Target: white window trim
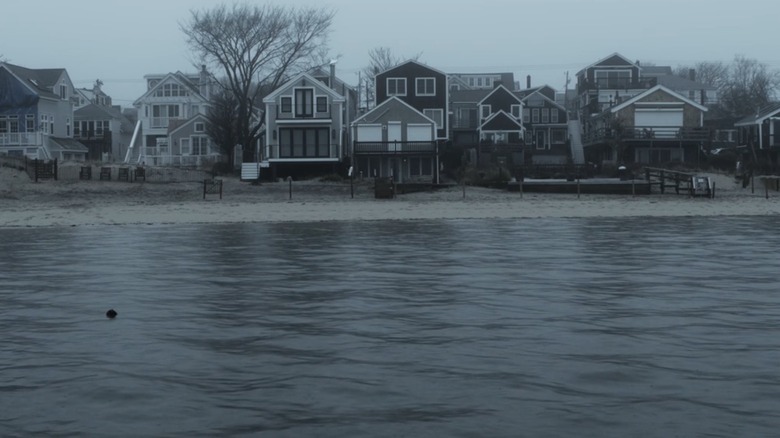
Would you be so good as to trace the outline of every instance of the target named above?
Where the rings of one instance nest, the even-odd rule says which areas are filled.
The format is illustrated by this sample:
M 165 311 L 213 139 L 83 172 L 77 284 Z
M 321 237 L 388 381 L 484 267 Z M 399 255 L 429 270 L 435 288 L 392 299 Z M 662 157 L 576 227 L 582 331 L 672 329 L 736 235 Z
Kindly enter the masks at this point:
M 480 105 L 480 118 L 483 119 L 487 119 L 492 113 L 492 109 L 491 105 Z
M 205 132 L 205 123 L 203 122 L 198 122 L 194 123 L 194 129 L 193 127 L 194 132 L 198 133 L 202 133 Z
M 522 105 L 518 104 L 512 104 L 510 107 L 510 112 L 512 116 L 513 117 L 518 120 L 521 120 L 523 116 L 522 109 Z
M 415 92 L 417 96 L 436 96 L 436 77 L 420 77 L 415 79 Z M 428 91 L 429 90 L 423 90 L 426 92 L 421 92 L 420 87 L 421 80 L 423 84 L 427 84 L 429 80 L 432 81 L 432 90 Z
M 389 96 L 407 96 L 407 81 L 405 77 L 387 77 L 386 80 L 386 94 Z M 395 81 L 404 83 L 404 94 L 398 93 L 390 93 L 390 81 Z M 395 89 L 398 89 L 397 83 Z

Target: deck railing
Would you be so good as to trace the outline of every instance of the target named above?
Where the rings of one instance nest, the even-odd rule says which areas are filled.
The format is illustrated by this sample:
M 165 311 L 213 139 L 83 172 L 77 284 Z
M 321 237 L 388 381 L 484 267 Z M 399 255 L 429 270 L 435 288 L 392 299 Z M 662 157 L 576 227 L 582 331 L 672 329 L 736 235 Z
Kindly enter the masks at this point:
M 608 140 L 635 141 L 706 141 L 711 139 L 711 132 L 708 128 L 694 127 L 690 127 L 654 126 L 651 127 L 625 128 L 621 130 L 617 130 L 608 128 L 602 128 L 595 130 L 583 135 L 583 144 L 590 144 L 602 142 Z
M 435 142 L 429 141 L 412 142 L 396 141 L 391 142 L 354 142 L 354 155 L 400 154 L 420 154 L 433 153 L 436 151 Z

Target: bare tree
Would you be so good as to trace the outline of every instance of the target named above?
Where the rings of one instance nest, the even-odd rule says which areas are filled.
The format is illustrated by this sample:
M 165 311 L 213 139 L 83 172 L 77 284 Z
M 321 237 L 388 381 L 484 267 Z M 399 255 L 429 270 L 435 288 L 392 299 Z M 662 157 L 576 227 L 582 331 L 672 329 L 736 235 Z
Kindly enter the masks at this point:
M 699 62 L 692 66 L 679 66 L 674 70 L 679 76 L 688 77 L 690 69 L 695 69 L 696 81 L 715 87 L 719 96 L 719 104 L 713 108 L 715 113 L 724 117 L 733 118 L 741 117 L 753 113 L 773 100 L 780 86 L 780 74 L 776 71 L 771 70 L 764 64 L 756 60 L 737 55 L 731 64 L 726 64 L 722 62 Z
M 282 6 L 234 4 L 230 7 L 222 5 L 209 10 L 191 12 L 190 20 L 180 26 L 190 47 L 206 62 L 220 70 L 223 79 L 218 80 L 220 86 L 235 99 L 237 106 L 236 126 L 239 142 L 244 148 L 244 161 L 259 161 L 261 157 L 255 156 L 255 145 L 259 135 L 260 123 L 253 123 L 253 106 L 260 103 L 264 91 L 275 89 L 292 74 L 309 67 L 315 58 L 320 56 L 326 44 L 334 12 L 320 8 L 295 8 Z
M 377 47 L 369 51 L 369 64 L 361 70 L 361 81 L 360 88 L 366 108 L 369 108 L 373 103 L 375 96 L 375 85 L 374 81 L 376 75 L 397 65 L 406 60 L 418 60 L 422 53 L 419 53 L 410 58 L 402 59 L 395 56 L 390 48 L 386 47 Z
M 234 96 L 225 89 L 211 96 L 210 105 L 207 114 L 206 132 L 211 139 L 215 142 L 221 153 L 227 155 L 229 159 L 229 164 L 233 164 L 235 147 L 241 141 L 237 123 L 238 115 L 238 103 Z
M 719 61 L 712 62 L 706 61 L 702 61 L 689 66 L 689 65 L 678 66 L 675 70 L 675 74 L 681 77 L 689 78 L 692 69 L 695 73 L 695 80 L 700 83 L 714 87 L 720 91 L 728 79 L 729 73 L 729 68 L 727 64 Z
M 777 71 L 770 71 L 767 66 L 754 59 L 750 59 L 743 56 L 736 56 L 730 68 L 729 78 L 723 89 L 721 97 L 721 104 L 726 111 L 735 116 L 743 116 L 754 113 L 760 108 L 765 106 L 773 100 L 780 84 L 780 76 Z

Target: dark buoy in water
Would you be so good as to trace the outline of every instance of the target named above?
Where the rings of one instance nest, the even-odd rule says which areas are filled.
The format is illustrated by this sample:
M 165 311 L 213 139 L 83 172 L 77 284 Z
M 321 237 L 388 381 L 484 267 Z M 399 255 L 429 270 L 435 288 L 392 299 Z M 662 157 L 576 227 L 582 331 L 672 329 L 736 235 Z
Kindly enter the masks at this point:
M 116 318 L 115 317 L 119 314 L 113 309 L 109 309 L 106 313 L 106 317 L 110 319 Z

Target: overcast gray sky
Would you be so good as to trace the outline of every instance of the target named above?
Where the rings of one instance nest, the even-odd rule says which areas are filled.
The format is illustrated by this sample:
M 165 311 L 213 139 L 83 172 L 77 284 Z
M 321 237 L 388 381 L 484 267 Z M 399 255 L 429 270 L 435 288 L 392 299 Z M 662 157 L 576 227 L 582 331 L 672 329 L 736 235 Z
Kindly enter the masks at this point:
M 366 64 L 369 49 L 386 45 L 400 58 L 421 53 L 420 61 L 447 72 L 510 71 L 525 85 L 525 76 L 531 74 L 533 85 L 546 84 L 563 90 L 566 70 L 574 77 L 578 70 L 616 51 L 630 59 L 674 66 L 702 61 L 731 61 L 736 54 L 754 58 L 774 68 L 780 68 L 780 54 L 774 36 L 780 14 L 780 2 L 773 0 L 532 0 L 389 0 L 289 0 L 275 4 L 330 6 L 337 12 L 330 39 L 331 53 L 342 56 L 337 66 L 339 76 L 349 83 L 357 84 L 357 71 Z M 40 0 L 33 2 L 3 2 L 0 19 L 0 54 L 12 63 L 31 68 L 66 68 L 77 87 L 90 87 L 97 77 L 104 82 L 104 90 L 115 98 L 113 103 L 128 106 L 145 91 L 144 74 L 196 70 L 179 25 L 188 19 L 191 9 L 211 8 L 221 2 L 205 0 Z

